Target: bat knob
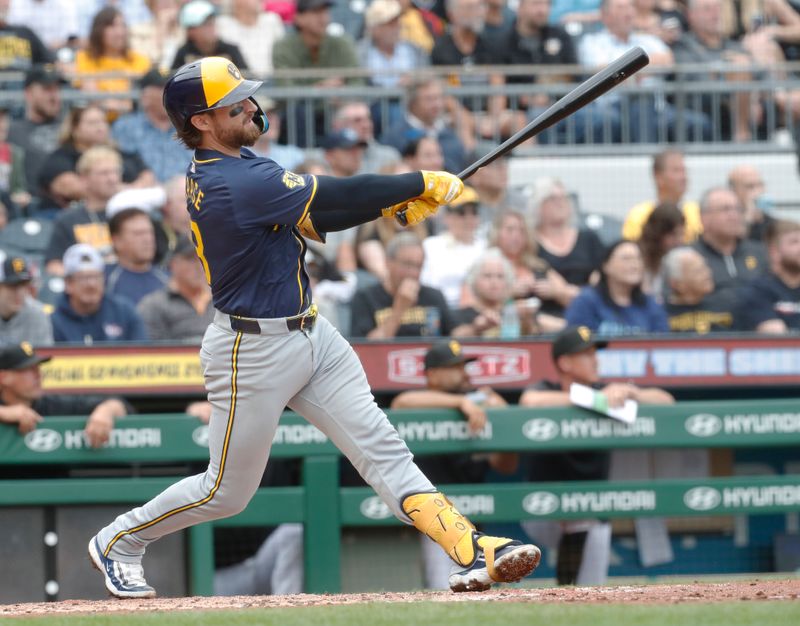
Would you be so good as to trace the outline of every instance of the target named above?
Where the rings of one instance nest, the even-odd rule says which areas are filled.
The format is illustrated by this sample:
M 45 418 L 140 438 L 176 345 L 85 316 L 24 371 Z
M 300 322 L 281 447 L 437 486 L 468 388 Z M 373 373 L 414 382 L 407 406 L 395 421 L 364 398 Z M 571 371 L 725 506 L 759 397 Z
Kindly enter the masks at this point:
M 396 220 L 401 226 L 406 227 L 408 224 L 407 218 L 405 214 L 405 210 L 400 210 L 395 213 L 394 216 Z

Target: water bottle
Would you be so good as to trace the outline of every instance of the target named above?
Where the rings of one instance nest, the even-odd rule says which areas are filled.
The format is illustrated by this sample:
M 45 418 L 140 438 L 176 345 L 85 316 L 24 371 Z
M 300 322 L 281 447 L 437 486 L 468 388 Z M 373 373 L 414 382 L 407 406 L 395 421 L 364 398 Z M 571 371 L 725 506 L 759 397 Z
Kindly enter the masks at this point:
M 509 300 L 505 305 L 502 311 L 500 331 L 500 338 L 507 339 L 515 339 L 520 337 L 521 330 L 520 327 L 520 321 L 516 305 L 514 300 Z

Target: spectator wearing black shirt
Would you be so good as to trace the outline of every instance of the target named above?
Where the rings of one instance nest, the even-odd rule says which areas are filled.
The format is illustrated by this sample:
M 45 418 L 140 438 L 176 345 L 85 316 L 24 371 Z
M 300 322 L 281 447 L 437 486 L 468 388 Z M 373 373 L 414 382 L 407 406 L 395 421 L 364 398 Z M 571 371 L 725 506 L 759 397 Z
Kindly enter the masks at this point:
M 772 207 L 772 201 L 766 193 L 766 186 L 758 169 L 753 166 L 745 164 L 733 168 L 728 175 L 728 184 L 730 188 L 736 195 L 744 210 L 744 217 L 747 229 L 747 237 L 752 240 L 762 242 L 769 225 L 774 219 L 769 212 Z
M 16 424 L 21 435 L 33 431 L 47 416 L 89 415 L 84 432 L 90 446 L 99 447 L 107 442 L 116 418 L 124 417 L 128 412 L 125 403 L 119 399 L 82 395 L 44 395 L 39 364 L 49 361 L 51 357 L 44 357 L 36 354 L 30 344 L 24 343 L 8 346 L 0 350 L 0 423 Z
M 389 339 L 399 336 L 421 337 L 430 336 L 449 336 L 453 330 L 453 317 L 441 291 L 419 283 L 424 260 L 424 252 L 421 241 L 412 233 L 403 232 L 394 237 L 386 248 L 387 276 L 383 282 L 357 290 L 351 302 L 351 336 L 372 339 Z
M 800 224 L 786 220 L 776 220 L 768 227 L 765 239 L 767 244 L 770 263 L 770 269 L 740 290 L 736 308 L 736 324 L 739 329 L 775 334 L 783 334 L 800 330 Z
M 768 269 L 764 245 L 744 238 L 746 230 L 743 208 L 735 194 L 731 190 L 724 188 L 712 188 L 703 195 L 700 204 L 700 216 L 704 232 L 692 247 L 704 257 L 711 270 L 715 287 L 714 293 L 724 300 L 728 310 L 732 310 L 736 297 L 736 290 L 749 282 Z
M 25 71 L 36 65 L 49 63 L 53 60 L 50 52 L 38 36 L 27 26 L 9 24 L 6 20 L 7 10 L 10 0 L 1 0 L 0 5 L 4 5 L 5 10 L 0 10 L 0 71 Z M 7 81 L 2 81 L 9 86 Z
M 179 24 L 186 29 L 186 43 L 177 50 L 171 68 L 176 69 L 187 63 L 209 56 L 220 56 L 230 59 L 240 70 L 247 70 L 248 66 L 238 46 L 220 39 L 217 32 L 216 25 L 217 8 L 211 3 L 206 0 L 193 0 L 182 6 L 179 15 Z
M 681 247 L 673 249 L 666 254 L 662 262 L 663 282 L 665 288 L 663 305 L 667 314 L 670 332 L 691 332 L 702 334 L 718 331 L 731 331 L 733 326 L 733 311 L 725 300 L 714 294 L 714 285 L 711 271 L 702 255 L 690 247 Z
M 620 407 L 628 400 L 651 404 L 671 404 L 675 400 L 669 393 L 657 388 L 641 388 L 629 383 L 602 384 L 598 371 L 597 349 L 605 347 L 605 343 L 597 341 L 586 326 L 572 326 L 565 329 L 554 338 L 551 348 L 552 358 L 558 377 L 558 381 L 543 380 L 526 389 L 521 396 L 519 405 L 529 407 L 572 407 L 569 390 L 573 383 L 592 387 L 604 393 L 610 407 Z M 576 520 L 560 523 L 556 572 L 558 584 L 602 584 L 606 578 L 610 552 L 611 524 L 597 520 Z M 528 481 L 547 482 L 608 480 L 610 467 L 610 451 L 582 451 L 581 452 L 529 453 L 522 456 L 523 470 Z M 523 523 L 523 528 L 530 534 L 537 526 Z M 584 409 L 575 409 L 575 413 L 582 413 Z

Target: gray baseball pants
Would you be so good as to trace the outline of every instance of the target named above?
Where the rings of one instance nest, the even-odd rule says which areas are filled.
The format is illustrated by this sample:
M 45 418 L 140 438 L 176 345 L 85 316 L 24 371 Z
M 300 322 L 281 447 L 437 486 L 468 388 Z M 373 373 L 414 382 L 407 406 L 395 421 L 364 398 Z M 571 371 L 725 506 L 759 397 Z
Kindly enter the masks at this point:
M 258 320 L 261 334 L 245 334 L 231 329 L 229 316 L 218 312 L 205 334 L 200 353 L 208 396 L 213 408 L 209 428 L 210 463 L 206 472 L 177 482 L 149 502 L 122 515 L 98 533 L 99 547 L 110 559 L 131 563 L 140 561 L 147 545 L 163 536 L 198 523 L 234 515 L 245 508 L 260 483 L 280 416 L 286 406 L 302 415 L 330 438 L 400 520 L 411 523 L 401 508 L 400 499 L 412 493 L 432 492 L 436 489 L 414 464 L 412 454 L 373 398 L 361 363 L 350 345 L 326 319 L 319 315 L 312 331 L 289 331 L 283 318 Z

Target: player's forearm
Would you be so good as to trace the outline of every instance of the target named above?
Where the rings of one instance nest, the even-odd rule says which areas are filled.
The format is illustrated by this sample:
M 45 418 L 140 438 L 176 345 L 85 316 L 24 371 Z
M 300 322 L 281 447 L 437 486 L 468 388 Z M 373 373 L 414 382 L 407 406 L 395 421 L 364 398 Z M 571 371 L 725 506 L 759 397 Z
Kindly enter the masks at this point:
M 318 186 L 310 211 L 315 217 L 315 223 L 319 223 L 316 216 L 322 217 L 323 213 L 332 211 L 373 215 L 381 209 L 421 195 L 424 190 L 421 172 L 412 172 L 407 174 L 393 175 L 379 175 L 367 174 L 344 178 L 321 176 L 317 177 Z

